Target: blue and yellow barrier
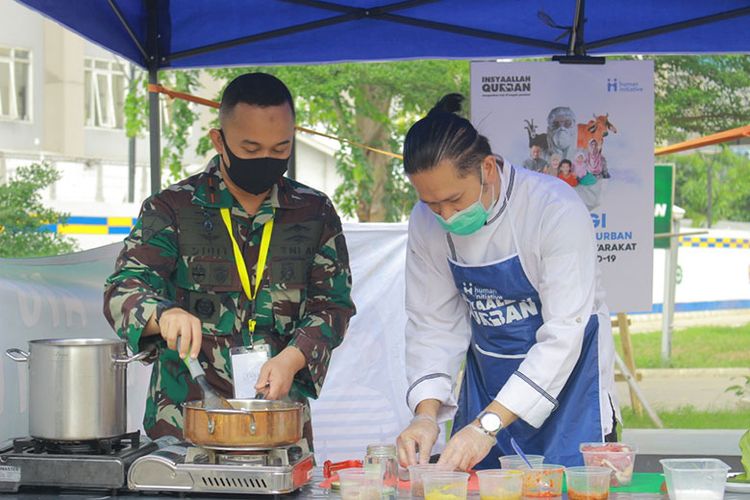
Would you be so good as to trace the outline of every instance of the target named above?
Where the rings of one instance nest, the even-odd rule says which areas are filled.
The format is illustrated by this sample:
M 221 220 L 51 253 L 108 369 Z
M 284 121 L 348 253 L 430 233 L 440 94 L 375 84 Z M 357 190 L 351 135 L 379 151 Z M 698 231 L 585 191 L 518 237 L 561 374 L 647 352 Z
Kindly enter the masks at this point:
M 745 249 L 750 249 L 750 239 L 736 238 L 704 237 L 679 237 L 680 247 L 705 248 L 722 248 Z
M 81 216 L 70 216 L 64 224 L 50 224 L 43 226 L 43 230 L 66 235 L 125 235 L 129 234 L 131 229 L 136 222 L 138 218 L 124 217 L 103 217 Z
M 68 235 L 128 235 L 138 218 L 124 217 L 104 217 L 82 216 L 72 216 L 63 224 L 51 224 L 44 226 L 42 230 Z M 705 248 L 750 249 L 750 239 L 712 237 L 684 236 L 679 238 L 680 247 Z

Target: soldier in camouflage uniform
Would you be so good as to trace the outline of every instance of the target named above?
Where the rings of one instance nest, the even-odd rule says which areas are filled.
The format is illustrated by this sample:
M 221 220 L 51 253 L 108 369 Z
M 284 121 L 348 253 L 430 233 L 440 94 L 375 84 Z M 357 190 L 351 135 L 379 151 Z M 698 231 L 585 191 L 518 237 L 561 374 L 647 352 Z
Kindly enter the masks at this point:
M 233 394 L 233 381 L 230 348 L 268 343 L 272 357 L 263 367 L 257 389 L 267 398 L 299 401 L 305 404 L 305 436 L 312 447 L 312 430 L 307 399 L 319 394 L 333 350 L 342 340 L 350 318 L 356 312 L 350 296 L 351 280 L 347 250 L 339 218 L 326 195 L 281 176 L 284 170 L 273 172 L 291 153 L 294 119 L 291 96 L 283 83 L 270 75 L 259 73 L 240 76 L 225 89 L 220 116 L 223 130 L 211 130 L 211 137 L 219 154 L 212 159 L 205 170 L 174 185 L 147 199 L 116 263 L 116 271 L 106 281 L 104 311 L 107 320 L 134 352 L 154 348 L 153 367 L 143 425 L 149 436 L 182 435 L 182 402 L 200 399 L 201 393 L 180 356 L 190 355 L 199 358 L 209 383 L 226 398 Z M 264 223 L 274 218 L 267 261 L 255 299 L 251 301 L 243 290 L 229 233 L 221 215 L 221 208 L 230 209 L 232 230 L 247 269 L 253 291 Z M 258 325 L 251 337 L 248 320 L 254 317 Z M 182 338 L 181 353 L 175 350 L 177 337 Z

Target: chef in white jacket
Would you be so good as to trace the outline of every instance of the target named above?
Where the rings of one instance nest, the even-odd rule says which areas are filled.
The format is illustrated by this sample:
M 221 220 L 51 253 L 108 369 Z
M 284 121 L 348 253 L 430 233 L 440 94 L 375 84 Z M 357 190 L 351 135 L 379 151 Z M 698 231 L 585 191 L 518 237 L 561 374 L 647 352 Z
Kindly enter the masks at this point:
M 407 403 L 416 416 L 398 438 L 399 458 L 403 466 L 427 462 L 438 435 L 438 425 L 454 416 L 453 434 L 439 460 L 460 469 L 499 467 L 498 457 L 515 453 L 510 442 L 512 436 L 525 453 L 545 455 L 545 462 L 570 466 L 583 464 L 578 445 L 583 442 L 615 441 L 614 350 L 609 318 L 598 276 L 593 226 L 588 211 L 573 189 L 556 178 L 517 168 L 492 153 L 489 143 L 467 120 L 457 115 L 463 96 L 450 93 L 407 133 L 404 148 L 405 171 L 420 197 L 410 217 L 406 270 L 406 368 L 409 385 Z M 465 372 L 457 402 L 453 393 L 464 360 Z

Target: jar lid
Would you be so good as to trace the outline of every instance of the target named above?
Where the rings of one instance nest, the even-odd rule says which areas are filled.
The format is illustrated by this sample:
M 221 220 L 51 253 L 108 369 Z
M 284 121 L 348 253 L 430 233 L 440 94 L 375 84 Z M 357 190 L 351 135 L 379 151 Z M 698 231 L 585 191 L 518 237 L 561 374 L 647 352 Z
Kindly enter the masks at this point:
M 396 446 L 391 444 L 372 444 L 367 446 L 367 455 L 378 456 L 396 456 L 397 452 Z

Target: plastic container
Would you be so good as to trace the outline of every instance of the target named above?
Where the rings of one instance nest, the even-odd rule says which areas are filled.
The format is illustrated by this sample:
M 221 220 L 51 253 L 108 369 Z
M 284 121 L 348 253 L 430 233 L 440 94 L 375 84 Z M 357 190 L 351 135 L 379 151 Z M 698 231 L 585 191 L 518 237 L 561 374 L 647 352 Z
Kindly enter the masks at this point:
M 523 472 L 519 470 L 481 470 L 476 473 L 479 481 L 480 500 L 522 500 Z
M 568 500 L 607 500 L 609 496 L 611 469 L 604 467 L 592 467 L 585 466 L 581 467 L 572 467 L 566 468 L 565 473 L 567 485 Z
M 558 496 L 562 495 L 563 478 L 564 466 L 555 464 L 543 464 L 538 467 L 523 470 L 523 493 L 524 497 L 539 498 L 545 498 Z
M 410 486 L 410 493 L 413 498 L 424 498 L 424 487 L 422 479 L 423 474 L 431 472 L 451 472 L 454 470 L 451 466 L 443 464 L 424 464 L 420 465 L 413 465 L 408 467 Z
M 355 468 L 353 469 L 345 469 L 338 472 L 340 487 L 340 492 L 342 500 L 380 500 L 383 492 L 383 476 L 366 471 L 362 468 Z
M 423 472 L 422 479 L 424 484 L 425 500 L 463 500 L 467 499 L 468 493 L 468 484 L 469 474 L 464 472 L 436 472 Z
M 501 469 L 513 469 L 518 470 L 527 469 L 528 467 L 521 457 L 518 455 L 506 455 L 499 458 Z M 533 467 L 537 467 L 543 464 L 544 460 L 544 456 L 540 455 L 531 455 L 527 454 L 526 456 Z
M 635 446 L 630 445 L 623 443 L 582 443 L 579 448 L 583 456 L 584 462 L 586 466 L 596 466 L 609 468 L 612 472 L 610 482 L 610 486 L 615 487 L 629 485 L 632 480 L 633 470 L 637 449 Z
M 688 458 L 686 459 L 665 459 L 659 460 L 663 467 L 670 500 L 723 500 L 727 476 L 730 467 L 721 460 L 710 458 Z

